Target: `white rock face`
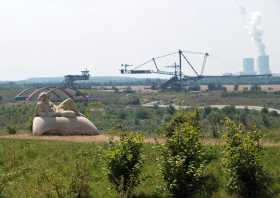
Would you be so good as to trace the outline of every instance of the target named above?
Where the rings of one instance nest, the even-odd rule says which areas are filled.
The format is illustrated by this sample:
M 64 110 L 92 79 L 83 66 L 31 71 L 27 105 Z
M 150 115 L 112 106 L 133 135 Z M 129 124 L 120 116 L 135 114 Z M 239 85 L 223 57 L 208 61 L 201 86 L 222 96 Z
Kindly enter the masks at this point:
M 86 118 L 82 116 L 78 116 L 76 117 L 71 117 L 73 118 L 67 117 L 34 117 L 33 121 L 33 125 L 32 132 L 33 130 L 33 135 L 97 135 L 98 131 L 94 124 Z

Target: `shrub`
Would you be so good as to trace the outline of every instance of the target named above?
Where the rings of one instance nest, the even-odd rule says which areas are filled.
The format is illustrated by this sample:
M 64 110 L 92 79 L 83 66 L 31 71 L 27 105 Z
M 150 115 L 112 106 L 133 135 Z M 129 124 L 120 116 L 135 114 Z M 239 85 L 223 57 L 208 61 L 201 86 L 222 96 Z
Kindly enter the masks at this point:
M 261 113 L 264 114 L 268 114 L 269 112 L 268 108 L 265 108 L 265 107 L 261 109 Z
M 206 179 L 206 165 L 207 161 L 203 151 L 201 143 L 199 141 L 199 128 L 197 124 L 190 124 L 192 123 L 189 119 L 186 123 L 177 127 L 173 133 L 173 135 L 168 138 L 163 154 L 163 158 L 162 171 L 164 179 L 167 184 L 167 188 L 174 197 L 179 198 L 192 197 L 201 191 Z M 189 116 L 192 117 L 192 114 Z
M 224 169 L 228 182 L 226 187 L 228 192 L 238 197 L 248 198 L 267 197 L 269 193 L 270 178 L 267 175 L 263 167 L 260 163 L 260 156 L 263 149 L 260 144 L 260 135 L 255 131 L 249 132 L 245 132 L 240 126 L 236 126 L 236 124 L 230 120 L 226 120 L 226 131 L 224 136 L 225 142 L 223 165 L 224 165 Z
M 171 120 L 164 125 L 162 131 L 165 133 L 167 137 L 171 137 L 173 135 L 177 128 L 178 128 L 182 125 L 186 123 L 189 123 L 190 125 L 199 126 L 199 122 L 200 120 L 198 111 L 192 112 L 194 113 L 190 113 L 183 111 L 179 112 L 178 112 L 173 116 L 172 116 Z
M 7 126 L 6 129 L 8 133 L 8 134 L 13 135 L 17 133 L 16 127 L 12 126 Z
M 207 106 L 203 109 L 203 118 L 207 118 L 207 116 L 211 113 L 212 109 L 211 107 Z
M 209 121 L 212 133 L 212 135 L 214 138 L 218 138 L 220 133 L 220 126 L 222 125 L 223 121 L 223 115 L 224 117 L 223 113 L 216 111 L 211 111 L 211 112 L 208 116 L 208 121 Z
M 149 109 L 142 108 L 140 109 L 136 112 L 136 118 L 139 119 L 143 120 L 144 119 L 150 119 L 152 116 L 151 111 L 150 113 Z
M 140 98 L 136 96 L 132 96 L 134 97 L 129 98 L 129 100 L 127 104 L 130 105 L 140 105 L 141 104 L 140 99 Z
M 33 116 L 30 116 L 28 119 L 28 123 L 29 127 L 28 127 L 30 132 L 34 131 L 33 130 Z
M 272 124 L 271 125 L 271 120 L 268 116 L 267 114 L 262 114 L 262 118 L 263 124 L 266 128 L 271 128 Z
M 120 197 L 130 197 L 133 190 L 140 182 L 139 176 L 141 172 L 141 170 L 143 163 L 141 156 L 141 149 L 143 145 L 143 137 L 138 135 L 126 134 L 121 136 L 120 141 L 115 143 L 111 142 L 112 146 L 109 153 L 108 174 L 109 180 L 114 186 Z
M 174 115 L 172 114 L 176 113 L 176 107 L 175 109 L 174 105 L 169 105 L 167 108 L 167 112 L 171 115 Z

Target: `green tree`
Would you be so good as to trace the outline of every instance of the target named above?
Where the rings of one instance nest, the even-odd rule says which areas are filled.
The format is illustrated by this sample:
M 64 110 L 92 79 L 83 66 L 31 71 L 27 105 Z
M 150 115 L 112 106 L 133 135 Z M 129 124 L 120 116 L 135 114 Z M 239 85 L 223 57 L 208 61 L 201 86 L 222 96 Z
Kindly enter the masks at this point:
M 174 105 L 169 105 L 167 108 L 167 112 L 171 115 L 175 114 L 176 112 L 176 107 L 175 109 Z
M 270 178 L 268 176 L 260 162 L 261 153 L 263 149 L 260 143 L 260 136 L 257 131 L 246 132 L 240 127 L 242 126 L 237 126 L 234 122 L 227 119 L 225 124 L 226 130 L 224 136 L 225 143 L 224 150 L 224 155 L 223 162 L 225 174 L 227 178 L 227 191 L 233 195 L 243 198 L 247 198 L 268 197 L 269 195 Z
M 130 197 L 134 189 L 140 182 L 139 175 L 140 175 L 143 162 L 141 155 L 141 151 L 143 144 L 143 137 L 138 135 L 125 134 L 120 137 L 120 142 L 111 142 L 111 148 L 108 155 L 109 156 L 108 169 L 108 176 L 110 181 L 114 186 L 119 195 L 119 197 L 123 198 Z
M 200 116 L 198 111 L 192 112 L 192 113 L 184 111 L 178 111 L 171 117 L 170 121 L 165 123 L 162 128 L 161 131 L 165 133 L 167 137 L 169 137 L 173 135 L 177 128 L 180 128 L 180 126 L 185 124 L 187 123 L 191 125 L 198 126 L 199 126 Z
M 199 125 L 192 123 L 192 119 L 183 124 L 178 127 L 174 129 L 173 135 L 169 137 L 165 146 L 163 153 L 162 173 L 167 185 L 167 188 L 174 197 L 179 198 L 193 197 L 201 190 L 206 178 L 206 165 L 207 161 L 200 142 L 199 139 Z M 193 117 L 191 115 L 189 118 Z
M 262 107 L 261 113 L 264 114 L 268 114 L 269 112 L 268 108 L 264 107 L 263 109 Z

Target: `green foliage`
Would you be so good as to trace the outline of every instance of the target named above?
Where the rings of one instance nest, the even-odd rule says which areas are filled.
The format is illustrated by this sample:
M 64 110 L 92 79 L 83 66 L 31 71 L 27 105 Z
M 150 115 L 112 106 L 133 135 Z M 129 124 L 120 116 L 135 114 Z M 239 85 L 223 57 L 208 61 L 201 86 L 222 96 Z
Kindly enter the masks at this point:
M 24 171 L 19 168 L 18 170 L 13 169 L 9 169 L 3 170 L 0 169 L 0 198 L 5 197 L 5 191 L 8 186 L 16 180 L 16 178 L 22 176 L 24 173 Z
M 216 111 L 211 111 L 208 115 L 207 117 L 211 125 L 212 135 L 214 138 L 218 138 L 220 133 L 220 126 L 222 125 L 224 117 L 222 116 L 224 115 Z
M 185 124 L 188 123 L 189 125 L 198 126 L 199 124 L 199 120 L 200 120 L 198 111 L 192 112 L 192 113 L 184 111 L 180 111 L 180 112 L 175 113 L 168 122 L 164 124 L 161 130 L 161 131 L 165 133 L 167 137 L 171 137 L 173 135 L 177 128 L 180 128 L 180 126 Z
M 174 132 L 168 134 L 172 134 L 168 139 L 163 153 L 163 157 L 162 172 L 165 180 L 167 184 L 168 189 L 174 197 L 179 198 L 192 197 L 201 191 L 201 190 L 206 178 L 206 165 L 207 161 L 203 151 L 202 146 L 199 140 L 199 127 L 197 123 L 195 123 L 193 119 L 195 114 L 185 115 L 181 114 L 179 119 L 174 119 L 181 122 L 178 126 L 173 125 Z M 182 123 L 183 119 L 185 123 Z
M 13 135 L 17 133 L 17 131 L 16 127 L 12 126 L 7 126 L 6 129 L 8 133 L 8 134 Z
M 31 169 L 27 166 L 22 166 L 21 161 L 24 156 L 22 154 L 13 144 L 13 142 L 11 142 L 11 144 L 5 146 L 6 151 L 3 151 L 3 148 L 0 154 L 0 198 L 10 197 L 8 192 L 6 192 L 8 188 L 12 185 L 16 183 L 15 181 L 19 178 L 26 176 L 26 175 L 30 170 Z
M 133 190 L 138 185 L 140 181 L 139 176 L 141 172 L 141 169 L 143 165 L 143 161 L 141 155 L 141 149 L 143 145 L 143 137 L 138 135 L 125 134 L 120 137 L 120 142 L 111 142 L 112 146 L 108 156 L 109 156 L 108 169 L 109 171 L 108 176 L 110 181 L 114 186 L 120 197 L 124 198 L 126 197 L 130 197 Z
M 140 98 L 136 96 L 133 96 L 129 98 L 128 105 L 140 105 L 141 104 L 140 99 Z
M 176 113 L 176 109 L 173 105 L 169 105 L 167 109 L 167 112 L 171 115 L 175 114 Z
M 41 194 L 41 196 L 58 198 L 62 198 L 67 197 L 71 198 L 74 197 L 72 193 L 70 191 L 69 184 L 66 180 L 62 174 L 62 172 L 56 172 L 52 170 L 44 170 L 38 177 L 37 181 L 37 185 L 41 187 L 41 188 L 38 189 L 38 194 Z
M 224 118 L 227 117 L 236 123 L 244 125 L 246 129 L 250 130 L 250 129 L 255 127 L 263 129 L 271 129 L 275 128 L 276 129 L 280 127 L 279 116 L 276 112 L 270 112 L 265 108 L 261 112 L 259 111 L 249 110 L 248 108 L 242 109 L 238 109 L 233 106 L 227 106 L 222 109 L 213 108 L 209 107 L 205 107 L 202 111 L 200 119 L 201 123 L 201 127 L 205 136 L 209 135 L 215 138 L 220 137 L 224 130 Z
M 6 128 L 6 130 L 8 126 L 18 126 L 16 127 L 22 130 L 29 130 L 30 128 L 30 119 L 32 116 L 34 109 L 34 105 L 32 104 L 15 104 L 11 105 L 10 104 L 6 105 L 0 105 L 0 129 Z
M 90 160 L 91 156 L 88 152 L 83 151 L 79 151 L 74 162 L 74 171 L 72 172 L 70 188 L 70 191 L 73 195 L 73 197 L 80 198 L 88 198 L 92 197 L 90 194 L 90 183 L 92 178 L 91 176 L 90 163 L 89 158 Z
M 270 111 L 266 108 L 262 108 L 261 113 L 264 114 L 268 114 L 269 112 Z
M 223 161 L 225 173 L 228 181 L 226 185 L 227 189 L 231 194 L 236 195 L 243 198 L 248 198 L 267 197 L 269 193 L 270 179 L 264 169 L 260 162 L 261 153 L 263 149 L 260 144 L 260 136 L 257 131 L 245 132 L 240 126 L 236 126 L 236 124 L 230 120 L 226 120 L 226 131 L 224 137 L 226 143 L 224 147 L 224 157 Z
M 142 120 L 146 119 L 150 119 L 151 117 L 151 113 L 148 109 L 143 108 L 139 109 L 136 113 L 136 119 L 142 119 Z
M 38 192 L 41 196 L 62 198 L 66 197 L 73 198 L 92 198 L 91 192 L 91 188 L 90 184 L 92 179 L 91 168 L 91 162 L 90 160 L 92 156 L 88 151 L 82 150 L 77 150 L 71 158 L 71 163 L 67 164 L 70 166 L 63 166 L 57 167 L 52 169 L 42 170 L 40 175 L 37 178 L 37 184 L 39 187 Z M 65 155 L 63 158 L 67 158 Z M 54 159 L 51 159 L 52 162 Z
M 76 175 L 86 175 L 90 176 L 90 180 L 86 179 L 85 181 L 89 181 L 90 191 L 90 195 L 96 198 L 114 198 L 118 197 L 117 193 L 108 179 L 108 172 L 106 166 L 108 161 L 105 154 L 112 148 L 106 143 L 102 144 L 55 141 L 29 140 L 13 140 L 4 138 L 0 139 L 0 178 L 4 175 L 9 176 L 9 182 L 5 182 L 5 187 L 2 193 L 2 197 L 9 198 L 27 197 L 34 198 L 57 198 L 57 194 L 54 187 L 60 192 L 73 192 L 71 183 L 76 177 Z M 134 190 L 132 197 L 137 198 L 166 198 L 170 197 L 170 193 L 168 192 L 159 166 L 162 160 L 162 145 L 143 144 L 143 168 L 140 176 L 141 182 Z M 222 155 L 223 147 L 219 145 L 202 147 L 207 156 L 207 161 L 212 160 L 207 166 L 207 172 L 215 177 L 208 177 L 206 182 L 202 189 L 205 192 L 199 193 L 198 197 L 218 197 L 229 198 L 233 196 L 224 191 L 224 187 L 227 180 L 224 176 L 221 159 Z M 266 168 L 275 180 L 272 186 L 275 197 L 279 197 L 280 187 L 279 179 L 280 171 L 280 164 L 279 145 L 275 144 L 275 146 L 269 147 L 265 147 L 261 161 Z M 205 193 L 212 192 L 216 187 L 216 181 L 219 185 L 218 191 L 211 195 Z M 72 194 L 64 194 L 66 198 L 72 197 Z M 74 167 L 79 167 L 85 171 L 78 170 Z M 78 174 L 81 171 L 86 174 Z M 50 182 L 45 178 L 46 175 Z

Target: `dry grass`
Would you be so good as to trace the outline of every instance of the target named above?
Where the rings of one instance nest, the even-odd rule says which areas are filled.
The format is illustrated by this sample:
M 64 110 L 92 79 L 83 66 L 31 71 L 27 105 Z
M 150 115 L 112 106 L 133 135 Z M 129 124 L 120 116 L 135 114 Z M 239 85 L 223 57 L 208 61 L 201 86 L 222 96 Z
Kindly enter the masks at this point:
M 119 140 L 119 136 L 110 134 L 103 134 L 91 136 L 33 136 L 33 135 L 29 133 L 30 134 L 25 133 L 27 134 L 6 135 L 0 136 L 0 139 L 8 139 L 29 140 L 37 140 L 54 141 L 75 142 L 87 142 L 102 143 L 107 142 L 110 140 L 117 141 Z M 221 139 L 208 138 L 204 138 L 201 140 L 203 145 L 216 146 L 220 146 L 224 144 L 223 140 Z M 144 142 L 148 144 L 165 144 L 166 140 L 165 138 L 159 137 L 161 138 L 155 137 L 146 137 Z M 280 147 L 280 142 L 274 142 L 267 140 L 265 140 L 261 142 L 263 146 L 268 147 Z

